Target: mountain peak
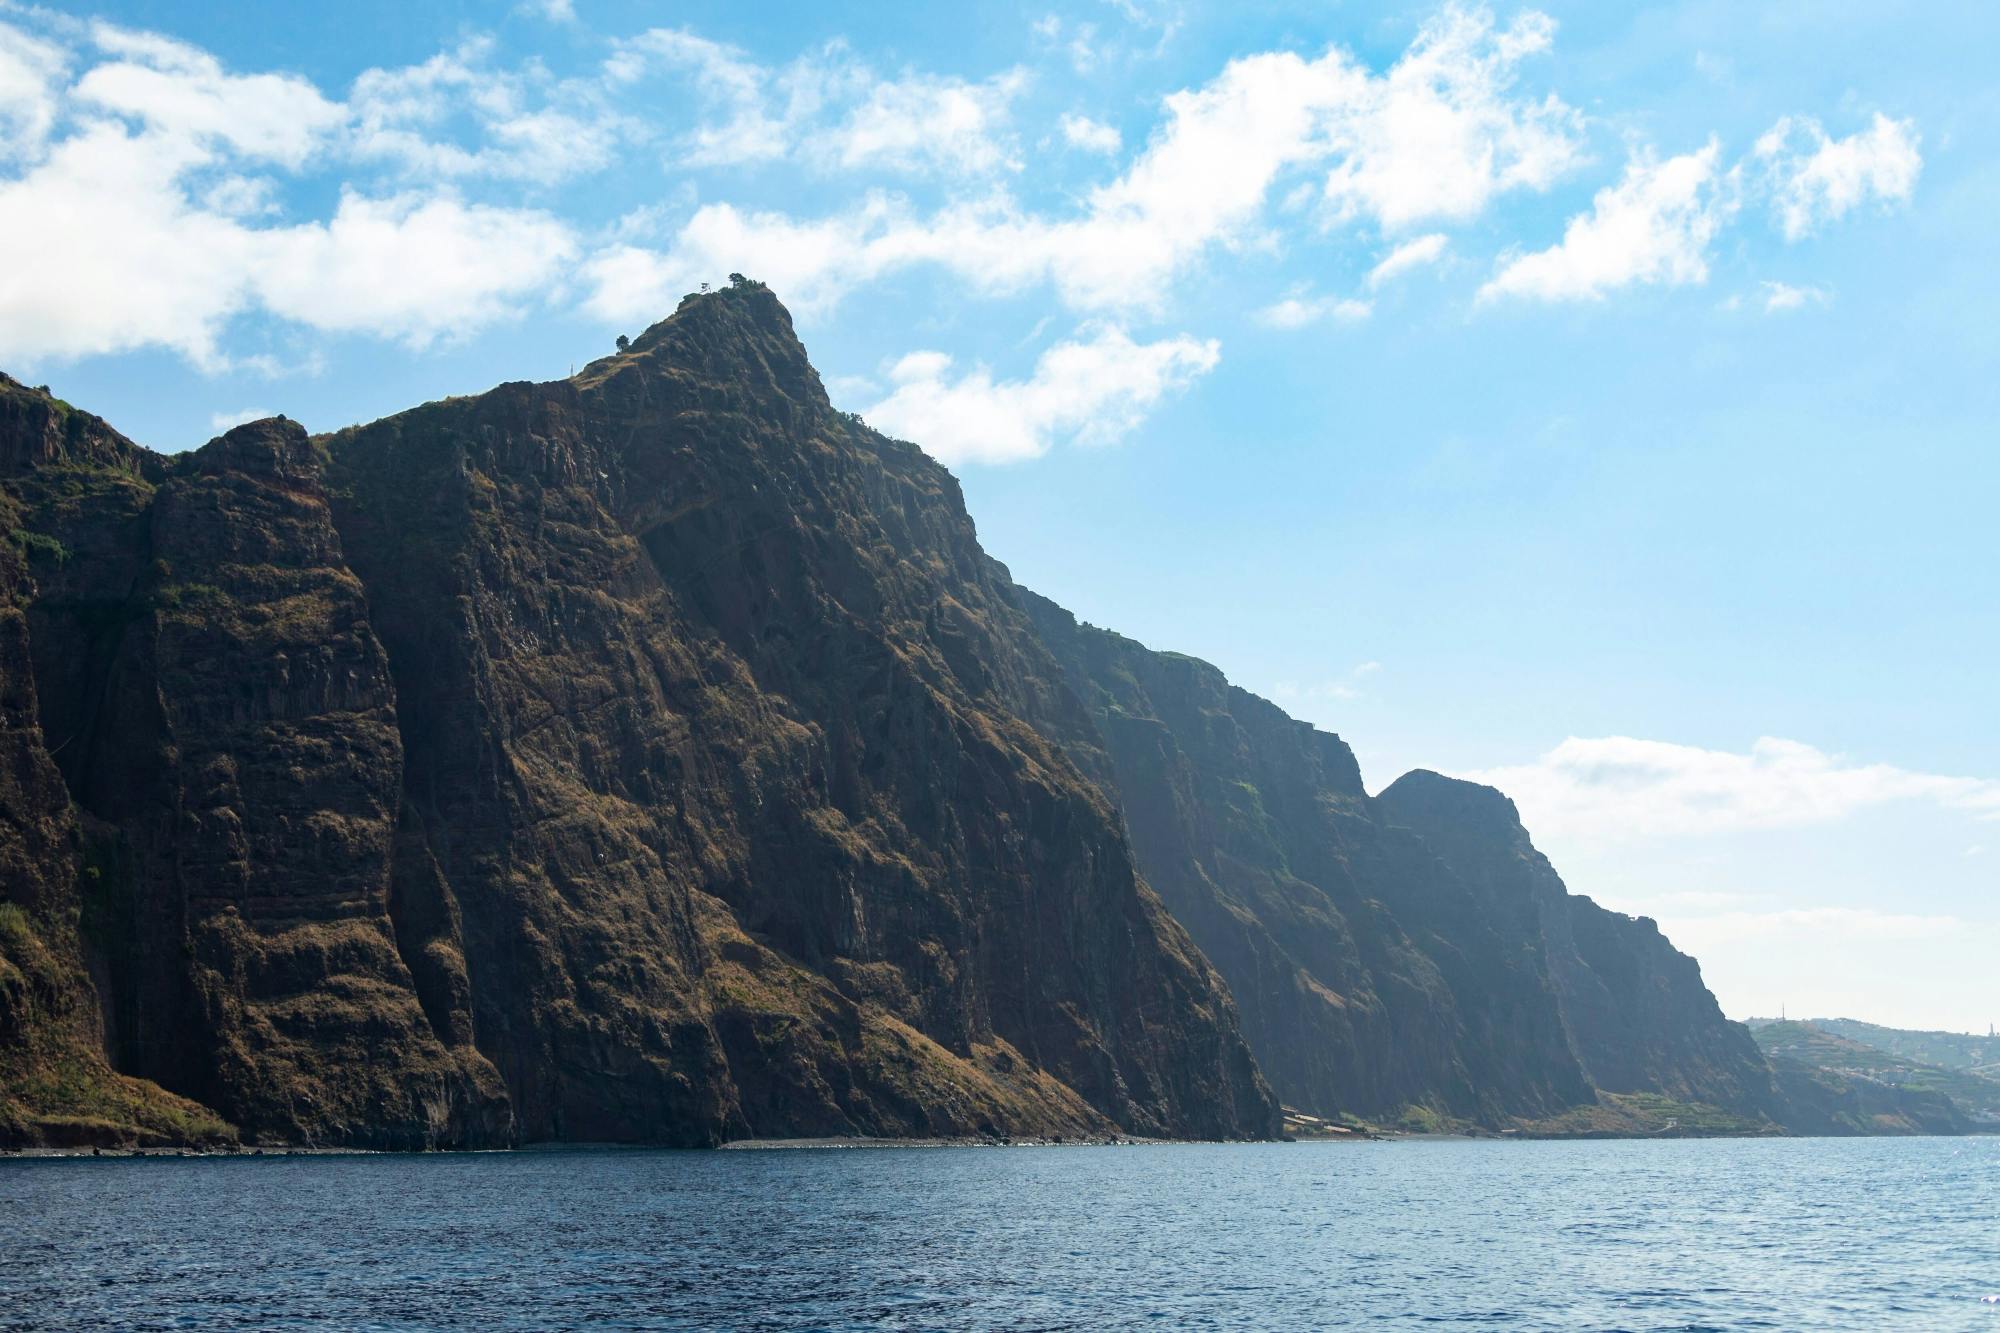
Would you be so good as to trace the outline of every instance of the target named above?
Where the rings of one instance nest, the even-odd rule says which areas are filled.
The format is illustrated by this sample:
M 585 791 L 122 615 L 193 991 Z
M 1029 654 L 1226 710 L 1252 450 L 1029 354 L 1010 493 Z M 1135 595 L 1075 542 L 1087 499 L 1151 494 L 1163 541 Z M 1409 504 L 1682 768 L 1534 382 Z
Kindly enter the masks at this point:
M 298 481 L 316 474 L 311 441 L 301 424 L 279 415 L 240 424 L 193 452 L 193 466 L 204 472 L 231 470 L 280 481 Z
M 650 326 L 615 355 L 594 362 L 575 378 L 580 387 L 592 388 L 629 372 L 693 374 L 704 379 L 739 382 L 755 390 L 771 391 L 824 408 L 831 406 L 786 307 L 766 284 L 735 274 L 729 286 L 687 294 L 673 313 Z
M 1447 822 L 1490 836 L 1512 837 L 1523 833 L 1519 812 L 1513 801 L 1496 788 L 1419 768 L 1403 775 L 1378 795 L 1377 800 L 1397 819 L 1420 820 L 1426 824 Z

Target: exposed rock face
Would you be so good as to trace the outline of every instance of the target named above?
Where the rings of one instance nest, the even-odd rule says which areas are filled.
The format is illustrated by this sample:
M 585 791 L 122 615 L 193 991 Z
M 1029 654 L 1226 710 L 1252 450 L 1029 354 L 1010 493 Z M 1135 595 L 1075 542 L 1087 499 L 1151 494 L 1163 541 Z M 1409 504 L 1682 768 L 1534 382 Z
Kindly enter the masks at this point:
M 1228 683 L 1212 666 L 1082 624 L 1050 602 L 1029 595 L 1029 611 L 1092 709 L 1102 744 L 1075 749 L 1079 762 L 1119 795 L 1142 870 L 1232 986 L 1259 1061 L 1284 1102 L 1314 1113 L 1393 1117 L 1413 1107 L 1492 1126 L 1540 1121 L 1604 1092 L 1649 1092 L 1761 1118 L 1773 1103 L 1769 1072 L 1747 1031 L 1723 1017 L 1692 959 L 1673 950 L 1651 921 L 1624 917 L 1567 892 L 1499 792 L 1427 773 L 1409 774 L 1371 801 L 1348 746 Z
M 1384 789 L 1377 802 L 1387 819 L 1417 832 L 1482 900 L 1516 910 L 1524 936 L 1538 938 L 1570 1044 L 1590 1084 L 1609 1093 L 1649 1092 L 1753 1115 L 1771 1108 L 1771 1073 L 1748 1029 L 1724 1016 L 1691 957 L 1676 950 L 1652 921 L 1606 910 L 1587 897 L 1571 894 L 1546 858 L 1534 848 L 1511 800 L 1490 788 L 1419 770 Z
M 80 890 L 98 886 L 104 870 L 88 858 L 76 811 L 44 737 L 31 650 L 28 613 L 37 581 L 68 562 L 72 552 L 44 533 L 30 533 L 11 487 L 0 488 L 0 719 L 0 1147 L 81 1144 L 106 1146 L 217 1141 L 229 1137 L 228 1128 L 197 1105 L 113 1071 L 105 1057 L 101 1014 L 79 934 Z M 98 422 L 0 376 L 0 481 L 70 457 L 115 470 L 131 447 Z
M 556 384 L 509 384 L 317 439 L 275 417 L 170 459 L 146 451 L 88 415 L 0 376 L 0 1144 L 165 1142 L 244 1138 L 409 1149 L 558 1139 L 710 1144 L 741 1135 L 1272 1134 L 1282 1099 L 1315 1115 L 1564 1132 L 1650 1132 L 1684 1106 L 1693 1132 L 1950 1124 L 1949 1115 L 1809 1070 L 1772 1069 L 1655 927 L 1569 894 L 1498 792 L 1418 772 L 1370 799 L 1349 747 L 1231 685 L 1212 667 L 1092 628 L 1020 588 L 980 549 L 955 481 L 921 453 L 831 408 L 780 304 L 757 283 L 691 299 L 622 352 Z
M 1087 734 L 1090 724 L 977 539 L 947 472 L 831 409 L 778 302 L 755 283 L 703 298 L 572 381 L 499 388 L 314 441 L 282 419 L 250 424 L 182 458 L 162 459 L 9 381 L 0 452 L 24 544 L 61 550 L 34 577 L 4 680 L 43 778 L 18 804 L 89 826 L 93 882 L 23 844 L 85 929 L 116 1064 L 213 1106 L 253 1137 L 403 1147 L 560 1138 L 710 1143 L 745 1134 L 1082 1133 L 1261 1136 L 1277 1121 L 1222 984 L 1134 870 L 1115 811 L 1050 738 Z

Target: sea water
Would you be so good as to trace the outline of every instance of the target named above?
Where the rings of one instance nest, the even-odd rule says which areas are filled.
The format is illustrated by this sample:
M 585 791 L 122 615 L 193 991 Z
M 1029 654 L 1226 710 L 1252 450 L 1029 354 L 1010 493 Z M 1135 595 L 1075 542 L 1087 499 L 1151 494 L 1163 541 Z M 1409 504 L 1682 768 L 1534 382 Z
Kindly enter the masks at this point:
M 1636 1329 L 1999 1328 L 2000 1139 L 1930 1139 L 1540 1142 L 1450 1141 L 1096 1147 L 840 1148 L 704 1152 L 583 1150 L 464 1155 L 12 1160 L 0 1162 L 0 1327 L 879 1329 L 1323 1328 L 1348 1326 Z

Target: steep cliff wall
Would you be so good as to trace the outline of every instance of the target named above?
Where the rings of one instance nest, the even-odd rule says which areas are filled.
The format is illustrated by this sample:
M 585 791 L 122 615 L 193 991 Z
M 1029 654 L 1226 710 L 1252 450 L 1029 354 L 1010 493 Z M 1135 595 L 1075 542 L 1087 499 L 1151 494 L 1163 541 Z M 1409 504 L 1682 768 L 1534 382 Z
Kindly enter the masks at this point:
M 1693 959 L 1675 949 L 1652 921 L 1606 910 L 1587 897 L 1571 894 L 1546 858 L 1534 848 L 1511 800 L 1490 788 L 1419 770 L 1397 780 L 1377 799 L 1384 818 L 1418 833 L 1477 895 L 1498 908 L 1518 912 L 1524 933 L 1538 935 L 1570 1042 L 1589 1081 L 1603 1091 L 1653 1093 L 1755 1116 L 1773 1109 L 1771 1074 L 1748 1029 L 1724 1016 Z
M 1530 906 L 1481 892 L 1441 861 L 1434 847 L 1389 819 L 1367 796 L 1349 747 L 1232 685 L 1213 666 L 1079 623 L 1064 610 L 1030 593 L 1025 603 L 1098 722 L 1100 745 L 1079 751 L 1079 761 L 1120 797 L 1142 870 L 1232 986 L 1261 1065 L 1284 1102 L 1312 1113 L 1394 1117 L 1413 1107 L 1491 1125 L 1544 1116 L 1593 1096 L 1568 1040 Z
M 401 1147 L 557 1138 L 709 1143 L 745 1134 L 1088 1133 L 1236 1136 L 1270 1133 L 1276 1116 L 1222 984 L 1134 870 L 1115 811 L 1051 741 L 1090 726 L 973 530 L 944 469 L 830 409 L 781 306 L 759 285 L 704 296 L 572 381 L 502 387 L 312 441 L 282 418 L 242 427 L 192 454 L 164 460 L 115 437 L 51 443 L 46 428 L 10 427 L 8 492 L 27 538 L 66 552 L 27 596 L 25 631 L 42 731 L 105 874 L 84 914 L 113 1059 L 269 1138 Z
M 1655 926 L 1569 894 L 1500 793 L 1419 771 L 1370 799 L 1348 746 L 1228 683 L 1213 667 L 1093 628 L 1021 588 L 981 550 L 955 480 L 918 450 L 831 408 L 781 305 L 758 283 L 695 297 L 624 350 L 554 384 L 511 384 L 314 439 L 283 417 L 245 425 L 184 456 L 159 457 L 44 392 L 0 381 L 0 1143 L 250 1140 L 413 1148 L 563 1139 L 709 1144 L 744 1135 L 1137 1134 L 1238 1138 L 1274 1132 L 1278 1099 L 1317 1115 L 1549 1132 L 1962 1128 L 1952 1111 L 1807 1069 L 1773 1069 Z
M 74 466 L 117 470 L 131 461 L 130 445 L 98 421 L 0 375 L 0 1148 L 84 1144 L 103 1146 L 224 1141 L 230 1129 L 203 1108 L 113 1070 L 104 1053 L 103 1017 L 86 966 L 84 928 L 91 924 L 108 869 L 89 852 L 76 810 L 43 733 L 27 614 L 43 580 L 56 578 L 77 554 L 52 536 L 30 529 L 11 483 L 37 467 Z
M 1762 1123 L 1777 1107 L 1769 1070 L 1746 1030 L 1724 1018 L 1691 959 L 1675 951 L 1652 922 L 1607 911 L 1569 892 L 1530 842 L 1510 801 L 1493 790 L 1419 771 L 1369 799 L 1347 745 L 1229 684 L 1214 667 L 1089 626 L 1031 594 L 1025 604 L 1093 711 L 1099 743 L 1076 748 L 1080 762 L 1121 799 L 1141 867 L 1237 993 L 1252 1046 L 1281 1099 L 1310 1113 L 1387 1117 L 1412 1106 L 1496 1127 L 1539 1123 L 1605 1093 L 1639 1093 L 1726 1109 L 1743 1124 Z

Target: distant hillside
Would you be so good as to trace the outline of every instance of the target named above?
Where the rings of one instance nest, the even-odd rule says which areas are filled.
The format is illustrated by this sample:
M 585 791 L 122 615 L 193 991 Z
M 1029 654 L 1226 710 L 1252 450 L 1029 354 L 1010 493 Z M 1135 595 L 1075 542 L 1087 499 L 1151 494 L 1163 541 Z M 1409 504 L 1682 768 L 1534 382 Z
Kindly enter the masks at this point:
M 1773 1062 L 1787 1061 L 1887 1087 L 1945 1097 L 1962 1109 L 1970 1120 L 2000 1126 L 2000 1081 L 1906 1057 L 1836 1031 L 1828 1020 L 1764 1021 L 1752 1028 L 1758 1044 Z M 1897 1034 L 1896 1030 L 1851 1022 L 1851 1027 L 1879 1033 L 1908 1036 L 1943 1036 L 1948 1034 Z
M 1985 1078 L 2000 1080 L 2000 1037 L 1938 1031 L 1903 1030 L 1844 1018 L 1810 1020 L 1815 1026 L 1889 1053 L 1927 1064 L 1977 1074 Z

